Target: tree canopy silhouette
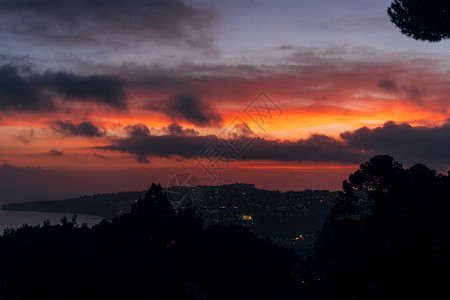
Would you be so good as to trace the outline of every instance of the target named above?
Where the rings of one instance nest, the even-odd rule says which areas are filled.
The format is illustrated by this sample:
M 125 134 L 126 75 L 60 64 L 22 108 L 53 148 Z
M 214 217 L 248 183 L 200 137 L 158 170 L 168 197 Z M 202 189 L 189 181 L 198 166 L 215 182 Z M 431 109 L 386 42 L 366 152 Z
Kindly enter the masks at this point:
M 291 276 L 292 268 L 297 259 L 294 251 L 276 246 L 269 241 L 258 238 L 246 228 L 237 226 L 211 226 L 203 229 L 202 219 L 194 207 L 179 209 L 172 207 L 161 185 L 153 184 L 149 190 L 135 202 L 130 213 L 119 216 L 110 221 L 104 220 L 92 228 L 77 225 L 75 216 L 70 220 L 66 217 L 61 219 L 61 225 L 50 225 L 48 221 L 42 226 L 24 226 L 18 230 L 8 229 L 0 239 L 0 299 L 184 299 L 261 299 L 290 298 L 296 291 L 295 279 Z
M 436 42 L 450 38 L 450 1 L 444 0 L 393 0 L 387 11 L 392 23 L 393 23 L 400 29 L 401 33 L 417 40 Z
M 447 282 L 450 278 L 450 259 L 447 254 L 450 250 L 450 178 L 420 164 L 407 168 L 388 155 L 377 155 L 366 162 L 344 182 L 343 187 L 318 238 L 307 281 L 310 287 L 319 299 L 376 299 L 417 297 L 422 299 L 428 297 L 430 291 L 445 292 Z M 370 211 L 364 213 L 363 204 L 372 203 Z

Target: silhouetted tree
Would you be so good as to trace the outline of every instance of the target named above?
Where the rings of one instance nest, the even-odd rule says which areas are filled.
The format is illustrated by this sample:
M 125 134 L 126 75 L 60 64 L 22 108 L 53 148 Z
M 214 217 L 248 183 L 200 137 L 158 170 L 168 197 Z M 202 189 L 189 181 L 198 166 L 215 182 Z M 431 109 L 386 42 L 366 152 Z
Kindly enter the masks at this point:
M 204 229 L 202 219 L 194 207 L 187 209 L 177 209 L 172 206 L 161 186 L 155 184 L 134 204 L 131 212 L 117 217 L 110 221 L 104 220 L 92 228 L 75 226 L 75 216 L 70 223 L 66 217 L 62 218 L 61 225 L 25 226 L 17 230 L 7 230 L 0 240 L 0 299 L 7 299 L 168 299 L 288 299 L 296 293 L 296 284 L 290 272 L 297 259 L 294 251 L 275 246 L 269 241 L 260 239 L 246 228 L 235 226 L 215 226 Z
M 417 40 L 436 42 L 441 41 L 439 40 L 450 38 L 450 1 L 444 0 L 393 0 L 387 11 L 392 23 L 394 23 L 400 30 L 404 34 Z
M 349 181 L 345 180 L 343 183 L 343 191 L 339 192 L 334 204 L 330 211 L 329 217 L 334 218 L 345 217 L 361 213 L 362 209 L 358 204 L 359 199 L 355 194 L 353 187 Z
M 445 293 L 447 282 L 450 278 L 450 259 L 447 254 L 450 250 L 450 177 L 438 173 L 421 164 L 406 168 L 389 156 L 381 155 L 372 158 L 365 163 L 344 182 L 344 191 L 337 200 L 331 212 L 342 212 L 329 217 L 319 235 L 309 271 L 306 275 L 308 286 L 318 298 L 329 299 L 376 299 L 417 297 L 426 299 L 430 291 Z M 348 207 L 359 202 L 356 192 L 361 189 L 368 190 L 366 195 L 374 204 L 372 214 L 357 215 L 347 218 Z

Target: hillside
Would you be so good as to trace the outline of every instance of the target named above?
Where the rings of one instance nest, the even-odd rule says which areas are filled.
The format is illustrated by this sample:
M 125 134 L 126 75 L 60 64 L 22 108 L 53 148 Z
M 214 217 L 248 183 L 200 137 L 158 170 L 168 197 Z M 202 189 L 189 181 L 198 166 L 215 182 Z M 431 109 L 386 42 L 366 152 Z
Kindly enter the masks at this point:
M 129 211 L 130 205 L 132 202 L 144 193 L 144 191 L 140 191 L 136 192 L 129 192 L 111 193 L 87 195 L 85 196 L 63 200 L 36 201 L 6 204 L 3 206 L 3 210 L 26 211 L 53 212 L 76 214 L 82 214 L 97 215 L 109 219 L 121 214 Z
M 276 244 L 293 248 L 306 255 L 310 252 L 316 233 L 322 226 L 336 196 L 336 192 L 331 192 L 327 190 L 308 190 L 296 192 L 292 191 L 283 193 L 279 191 L 269 191 L 257 188 L 251 184 L 237 184 L 214 186 L 200 186 L 195 188 L 198 193 L 195 200 L 196 207 L 202 213 L 205 226 L 234 224 L 247 227 L 260 237 L 270 237 Z M 24 210 L 98 215 L 109 219 L 129 211 L 130 205 L 143 195 L 144 191 L 104 194 L 98 194 L 65 200 L 43 201 L 8 204 L 2 207 L 6 210 Z M 183 193 L 182 188 L 171 188 L 179 192 Z

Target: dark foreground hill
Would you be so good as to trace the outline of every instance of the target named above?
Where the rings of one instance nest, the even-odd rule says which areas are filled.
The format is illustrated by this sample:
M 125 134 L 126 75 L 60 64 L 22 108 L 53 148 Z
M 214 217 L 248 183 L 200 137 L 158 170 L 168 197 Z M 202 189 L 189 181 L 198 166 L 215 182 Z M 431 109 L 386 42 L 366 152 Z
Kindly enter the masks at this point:
M 105 220 L 91 229 L 77 226 L 75 217 L 71 222 L 64 218 L 61 225 L 25 226 L 20 229 L 7 231 L 0 240 L 0 299 L 262 299 L 293 298 L 297 293 L 297 285 L 292 273 L 293 267 L 297 260 L 295 253 L 291 250 L 275 246 L 270 242 L 259 238 L 244 227 L 213 225 L 204 230 L 201 216 L 194 208 L 174 209 L 159 185 L 152 185 L 151 189 L 133 205 L 131 212 L 116 217 L 110 222 Z
M 25 211 L 52 212 L 74 214 L 84 214 L 101 216 L 107 219 L 111 219 L 116 216 L 128 212 L 130 207 L 131 203 L 143 195 L 145 191 L 135 191 L 131 192 L 125 192 L 88 195 L 64 200 L 59 200 L 37 201 L 6 204 L 3 207 L 4 210 Z
M 250 228 L 251 231 L 261 237 L 270 237 L 276 244 L 296 249 L 299 254 L 306 255 L 311 252 L 316 233 L 322 226 L 337 194 L 326 190 L 307 190 L 299 192 L 290 192 L 282 193 L 278 191 L 269 191 L 257 188 L 252 184 L 233 184 L 218 186 L 204 186 L 196 187 L 195 207 L 202 213 L 205 226 L 234 224 Z M 16 203 L 4 205 L 3 210 L 24 210 L 54 212 L 58 212 L 70 214 L 86 214 L 99 215 L 109 219 L 124 213 L 128 211 L 131 204 L 145 193 L 141 192 L 126 192 L 90 195 L 66 200 L 44 201 L 21 203 Z

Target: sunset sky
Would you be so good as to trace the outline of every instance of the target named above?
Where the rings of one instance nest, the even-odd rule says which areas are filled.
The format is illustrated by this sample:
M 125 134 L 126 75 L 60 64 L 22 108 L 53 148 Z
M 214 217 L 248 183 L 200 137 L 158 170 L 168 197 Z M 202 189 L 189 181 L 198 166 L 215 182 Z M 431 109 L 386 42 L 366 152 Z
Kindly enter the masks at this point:
M 59 199 L 92 193 L 147 189 L 153 181 L 166 185 L 172 176 L 181 173 L 192 173 L 205 185 L 240 182 L 253 183 L 260 188 L 285 190 L 322 189 L 339 190 L 343 180 L 363 162 L 375 154 L 390 154 L 407 166 L 420 162 L 441 172 L 448 172 L 450 164 L 450 40 L 437 43 L 421 42 L 403 36 L 389 20 L 386 11 L 390 0 L 254 1 L 158 0 L 154 1 L 92 0 L 6 0 L 0 2 L 0 203 L 29 200 Z

